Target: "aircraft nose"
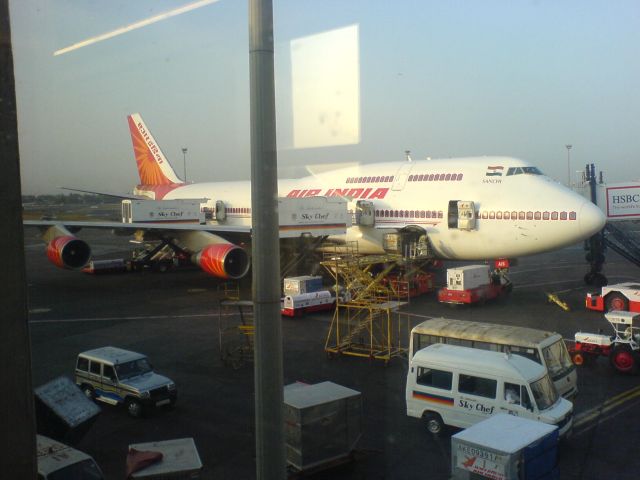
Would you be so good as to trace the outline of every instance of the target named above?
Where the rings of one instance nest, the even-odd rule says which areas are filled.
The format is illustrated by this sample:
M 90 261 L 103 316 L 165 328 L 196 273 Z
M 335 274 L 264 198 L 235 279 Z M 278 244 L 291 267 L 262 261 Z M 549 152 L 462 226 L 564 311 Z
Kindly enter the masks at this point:
M 587 238 L 602 230 L 606 222 L 606 218 L 603 212 L 595 205 L 591 202 L 587 201 L 582 204 L 578 218 L 579 228 L 583 238 Z

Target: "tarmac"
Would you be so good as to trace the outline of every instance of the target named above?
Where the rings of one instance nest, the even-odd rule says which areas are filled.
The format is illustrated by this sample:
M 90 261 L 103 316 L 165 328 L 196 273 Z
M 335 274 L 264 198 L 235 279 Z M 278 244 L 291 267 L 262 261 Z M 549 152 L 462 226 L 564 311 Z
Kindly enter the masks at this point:
M 108 479 L 123 479 L 128 444 L 193 437 L 203 463 L 202 479 L 255 479 L 253 367 L 249 360 L 230 367 L 222 361 L 219 340 L 219 281 L 194 268 L 158 273 L 149 272 L 93 275 L 61 270 L 48 263 L 35 229 L 25 230 L 34 388 L 61 375 L 72 376 L 77 354 L 84 350 L 111 345 L 148 354 L 156 370 L 176 381 L 179 397 L 175 410 L 159 410 L 142 419 L 130 418 L 122 408 L 101 404 L 102 413 L 76 447 L 94 456 Z M 352 462 L 308 477 L 342 479 L 446 479 L 450 477 L 452 428 L 443 438 L 430 435 L 419 420 L 406 416 L 405 391 L 407 360 L 399 357 L 386 362 L 343 356 L 330 358 L 323 351 L 332 313 L 313 313 L 300 318 L 282 317 L 284 353 L 284 384 L 296 382 L 316 383 L 328 380 L 363 393 L 363 432 Z M 582 244 L 554 252 L 520 259 L 509 274 L 515 286 L 510 296 L 473 307 L 454 308 L 437 302 L 435 292 L 411 299 L 406 309 L 414 326 L 426 315 L 527 326 L 558 332 L 570 340 L 576 331 L 610 331 L 602 313 L 585 310 L 584 295 L 595 288 L 584 286 L 583 277 L 587 271 Z M 578 369 L 579 394 L 574 403 L 574 434 L 560 445 L 558 461 L 561 479 L 636 479 L 640 470 L 640 457 L 635 446 L 640 442 L 640 377 L 617 374 L 604 357 L 591 366 Z M 131 248 L 126 238 L 85 231 L 80 236 L 90 242 L 96 258 L 123 258 Z M 604 268 L 610 284 L 640 279 L 640 270 L 610 251 Z M 568 312 L 548 300 L 548 293 L 554 293 L 571 308 Z M 242 283 L 247 292 L 248 280 Z

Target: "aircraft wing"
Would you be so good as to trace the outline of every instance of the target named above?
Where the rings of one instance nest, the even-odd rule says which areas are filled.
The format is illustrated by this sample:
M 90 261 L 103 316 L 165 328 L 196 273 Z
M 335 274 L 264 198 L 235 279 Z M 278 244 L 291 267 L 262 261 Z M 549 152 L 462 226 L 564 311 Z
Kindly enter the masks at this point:
M 251 226 L 245 225 L 222 225 L 214 223 L 204 224 L 191 223 L 145 222 L 125 223 L 119 222 L 76 221 L 54 220 L 27 220 L 23 221 L 24 226 L 47 227 L 56 225 L 60 225 L 74 229 L 86 228 L 103 229 L 132 230 L 179 231 L 198 231 L 228 233 L 251 233 Z
M 146 197 L 133 195 L 134 194 L 125 194 L 109 192 L 101 192 L 99 191 L 82 189 L 66 187 L 58 187 L 63 190 L 100 195 L 108 196 L 116 198 L 125 199 L 133 199 L 137 200 L 146 199 Z

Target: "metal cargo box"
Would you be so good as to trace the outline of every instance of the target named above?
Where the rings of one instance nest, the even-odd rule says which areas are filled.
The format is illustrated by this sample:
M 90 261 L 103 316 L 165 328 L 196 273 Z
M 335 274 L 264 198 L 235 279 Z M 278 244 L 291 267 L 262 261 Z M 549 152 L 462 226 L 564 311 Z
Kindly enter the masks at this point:
M 557 426 L 547 424 L 506 414 L 498 414 L 480 422 L 456 434 L 451 437 L 451 460 L 452 480 L 467 480 L 484 478 L 506 480 L 537 480 L 551 478 L 558 478 L 557 459 L 558 431 Z
M 361 393 L 328 381 L 312 385 L 307 385 L 298 383 L 286 386 L 284 390 L 284 405 L 285 439 L 288 464 L 301 471 L 349 456 L 361 436 L 362 410 Z
M 294 296 L 323 290 L 322 280 L 322 276 L 308 276 L 290 277 L 284 278 L 284 296 L 289 295 Z
M 203 466 L 193 438 L 183 438 L 179 439 L 135 444 L 129 445 L 129 450 L 133 449 L 141 452 L 145 451 L 158 452 L 162 453 L 162 459 L 158 462 L 148 466 L 131 474 L 130 478 L 136 479 L 155 480 L 190 480 L 201 479 L 200 474 Z
M 457 268 L 451 268 L 447 270 L 447 288 L 450 290 L 455 290 L 460 291 L 473 289 L 486 284 L 490 283 L 489 272 L 489 267 L 486 265 L 471 265 Z

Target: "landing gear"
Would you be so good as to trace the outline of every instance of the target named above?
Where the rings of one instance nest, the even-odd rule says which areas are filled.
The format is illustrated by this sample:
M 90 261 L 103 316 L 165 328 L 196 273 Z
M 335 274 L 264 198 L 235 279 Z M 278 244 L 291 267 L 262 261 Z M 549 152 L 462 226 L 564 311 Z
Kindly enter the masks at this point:
M 584 280 L 587 285 L 592 285 L 599 288 L 608 284 L 608 281 L 605 275 L 601 273 L 605 259 L 604 252 L 605 248 L 603 235 L 602 231 L 592 236 L 585 244 L 585 250 L 587 250 L 585 257 L 586 261 L 590 263 L 590 271 L 584 276 Z

